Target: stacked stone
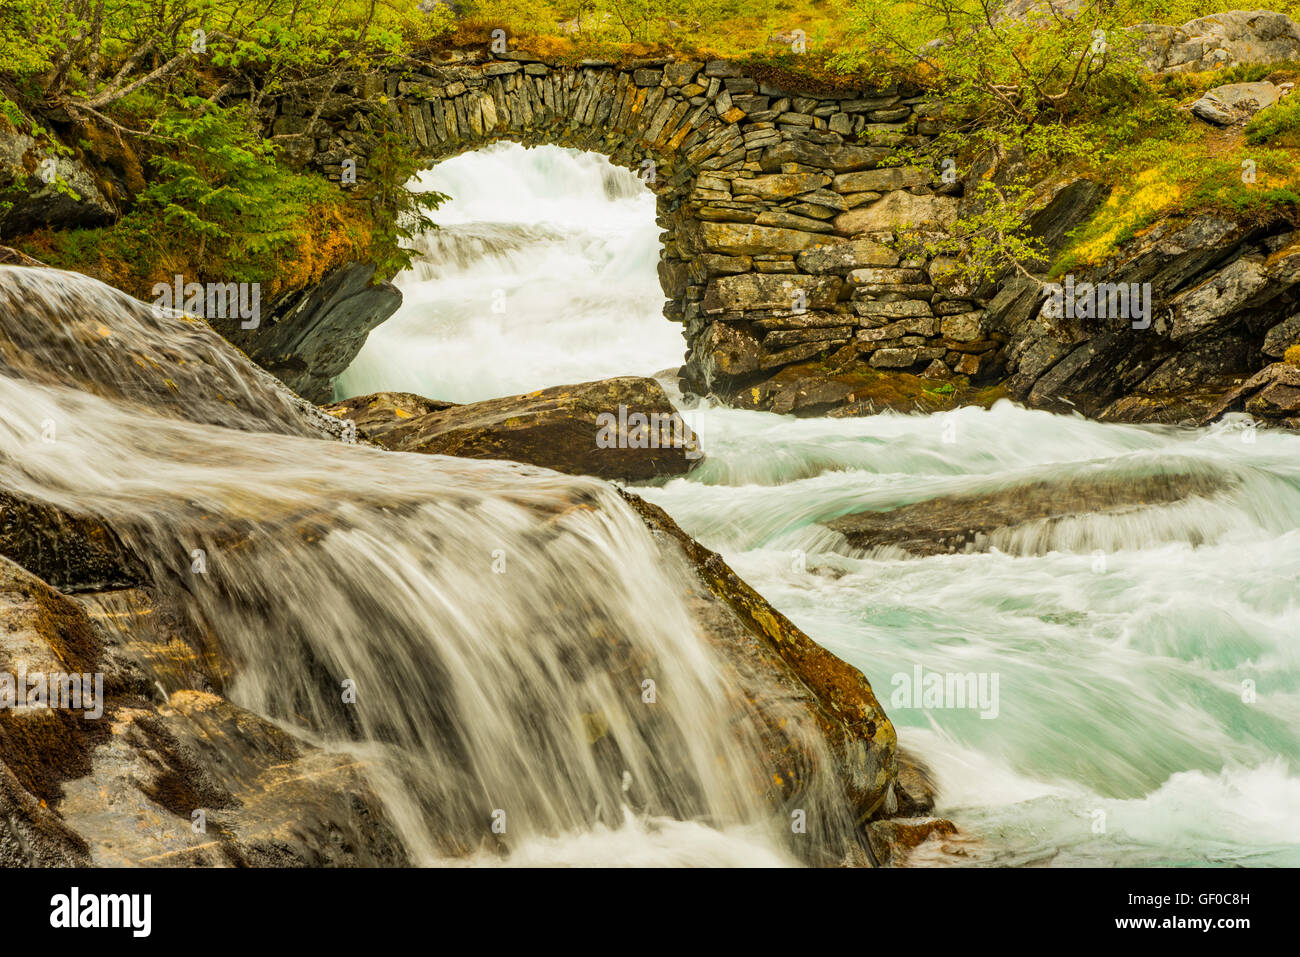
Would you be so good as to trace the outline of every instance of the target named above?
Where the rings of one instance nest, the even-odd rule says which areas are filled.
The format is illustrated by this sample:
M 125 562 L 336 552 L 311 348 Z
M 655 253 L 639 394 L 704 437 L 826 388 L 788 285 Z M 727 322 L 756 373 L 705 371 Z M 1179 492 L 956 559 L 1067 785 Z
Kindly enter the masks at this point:
M 363 181 L 377 112 L 384 111 L 421 155 L 434 162 L 500 139 L 594 150 L 639 173 L 657 196 L 663 248 L 659 270 L 669 319 L 683 323 L 688 346 L 686 376 L 692 386 L 725 395 L 758 383 L 785 366 L 850 346 L 870 368 L 976 376 L 999 346 L 987 336 L 981 305 L 948 276 L 953 263 L 904 257 L 889 246 L 900 226 L 942 234 L 956 218 L 958 184 L 942 184 L 931 170 L 883 167 L 896 146 L 921 144 L 940 130 L 939 105 L 903 87 L 817 95 L 787 91 L 745 74 L 743 66 L 727 61 L 643 60 L 619 66 L 598 62 L 554 66 L 522 54 L 493 57 L 480 52 L 452 51 L 446 61 L 396 73 L 353 76 L 326 100 L 301 160 L 339 179 L 350 157 Z M 282 99 L 275 132 L 304 132 L 316 106 L 308 95 Z

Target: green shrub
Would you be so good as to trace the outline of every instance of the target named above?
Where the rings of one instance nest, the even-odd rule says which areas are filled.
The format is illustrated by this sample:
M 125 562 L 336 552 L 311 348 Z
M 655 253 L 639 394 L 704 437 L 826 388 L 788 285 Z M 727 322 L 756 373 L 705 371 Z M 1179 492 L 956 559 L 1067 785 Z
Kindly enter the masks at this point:
M 1294 94 L 1254 115 L 1246 125 L 1245 134 L 1247 142 L 1253 144 L 1266 144 L 1277 146 L 1300 147 L 1300 96 Z

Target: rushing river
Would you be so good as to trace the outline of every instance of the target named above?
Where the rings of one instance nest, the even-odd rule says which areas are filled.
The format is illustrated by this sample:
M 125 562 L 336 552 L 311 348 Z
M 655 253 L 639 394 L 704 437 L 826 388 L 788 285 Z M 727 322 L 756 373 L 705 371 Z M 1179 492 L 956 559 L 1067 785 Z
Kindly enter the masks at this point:
M 1300 864 L 1300 437 L 1226 423 L 1203 431 L 1106 425 L 1002 405 L 989 411 L 969 409 L 946 415 L 807 420 L 710 407 L 689 410 L 708 457 L 691 476 L 642 490 L 818 641 L 864 671 L 899 729 L 901 744 L 929 765 L 940 786 L 940 808 L 966 832 L 960 855 L 926 853 L 935 864 Z M 504 145 L 443 163 L 421 181 L 455 197 L 437 216 L 446 227 L 428 239 L 428 258 L 400 280 L 406 300 L 400 313 L 377 331 L 337 386 L 341 396 L 388 389 L 463 402 L 618 374 L 649 374 L 681 364 L 680 329 L 660 317 L 652 198 L 633 177 L 588 154 Z M 1170 505 L 1078 519 L 977 553 L 916 558 L 891 550 L 859 554 L 821 523 L 847 513 L 1064 477 L 1164 474 L 1207 476 L 1224 491 Z M 976 674 L 991 697 L 976 707 L 924 707 L 904 695 L 917 674 Z M 627 831 L 531 850 L 543 859 L 616 855 Z M 679 835 L 678 856 L 732 861 L 701 832 Z

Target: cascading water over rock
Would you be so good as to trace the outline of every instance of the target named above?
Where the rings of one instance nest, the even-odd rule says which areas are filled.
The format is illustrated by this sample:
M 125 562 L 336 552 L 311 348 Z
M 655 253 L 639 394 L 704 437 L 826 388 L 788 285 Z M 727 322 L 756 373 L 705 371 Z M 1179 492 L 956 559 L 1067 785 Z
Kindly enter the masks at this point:
M 400 454 L 321 440 L 322 417 L 234 358 L 204 324 L 164 315 L 84 277 L 17 267 L 0 268 L 0 490 L 12 497 L 103 524 L 140 567 L 143 580 L 229 663 L 221 689 L 231 700 L 329 748 L 356 750 L 414 862 L 519 853 L 521 861 L 691 862 L 708 847 L 711 863 L 770 863 L 834 857 L 855 842 L 827 746 L 807 735 L 800 744 L 812 761 L 800 806 L 818 843 L 798 845 L 761 759 L 766 721 L 784 714 L 782 693 L 773 687 L 766 715 L 738 691 L 733 669 L 701 635 L 689 609 L 684 569 L 667 566 L 646 528 L 605 483 L 507 463 Z

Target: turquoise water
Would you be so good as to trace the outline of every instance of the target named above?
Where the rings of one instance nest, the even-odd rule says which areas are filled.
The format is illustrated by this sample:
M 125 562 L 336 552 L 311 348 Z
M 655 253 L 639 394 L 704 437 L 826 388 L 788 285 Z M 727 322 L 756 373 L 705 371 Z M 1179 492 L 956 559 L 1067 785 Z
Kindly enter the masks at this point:
M 900 743 L 929 764 L 940 785 L 940 810 L 967 831 L 966 858 L 933 853 L 936 862 L 1092 864 L 1300 864 L 1300 437 L 1227 424 L 1206 431 L 1106 425 L 1030 411 L 1005 402 L 990 411 L 969 409 L 946 415 L 809 420 L 707 407 L 690 414 L 708 455 L 695 474 L 640 492 L 663 507 L 814 638 L 864 671 L 899 729 Z M 1223 479 L 1227 489 L 1217 495 L 1115 515 L 1088 516 L 1047 533 L 1039 529 L 983 553 L 913 558 L 891 549 L 861 554 L 820 523 L 850 511 L 884 509 L 940 494 L 986 491 L 1060 476 L 1201 473 Z M 997 675 L 997 708 L 921 707 L 905 695 L 918 666 L 926 673 Z

